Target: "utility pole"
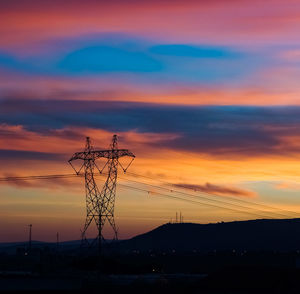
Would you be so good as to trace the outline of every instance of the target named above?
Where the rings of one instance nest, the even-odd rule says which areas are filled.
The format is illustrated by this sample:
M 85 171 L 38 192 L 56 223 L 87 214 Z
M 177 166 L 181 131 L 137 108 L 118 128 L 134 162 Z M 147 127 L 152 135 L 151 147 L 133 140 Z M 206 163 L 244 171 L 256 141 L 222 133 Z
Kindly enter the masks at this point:
M 86 245 L 93 246 L 97 243 L 98 247 L 98 254 L 101 255 L 103 237 L 103 228 L 106 222 L 113 229 L 114 239 L 117 239 L 117 230 L 114 219 L 114 211 L 118 166 L 120 165 L 124 172 L 126 171 L 136 156 L 127 149 L 118 149 L 118 139 L 117 135 L 113 135 L 112 141 L 108 150 L 94 150 L 89 137 L 86 138 L 86 144 L 84 152 L 76 152 L 68 162 L 69 162 L 78 176 L 83 168 L 84 173 L 86 196 L 86 219 L 82 234 L 82 246 Z M 100 192 L 95 180 L 94 173 L 98 171 L 101 174 L 106 166 L 108 170 L 107 178 Z M 87 230 L 93 222 L 97 228 L 97 237 L 90 243 L 87 238 Z M 131 160 L 126 168 L 123 167 L 119 161 L 119 158 L 127 156 L 131 158 Z M 100 171 L 95 161 L 99 158 L 105 158 L 107 160 L 104 166 Z M 80 160 L 84 162 L 78 170 L 71 164 L 75 160 Z

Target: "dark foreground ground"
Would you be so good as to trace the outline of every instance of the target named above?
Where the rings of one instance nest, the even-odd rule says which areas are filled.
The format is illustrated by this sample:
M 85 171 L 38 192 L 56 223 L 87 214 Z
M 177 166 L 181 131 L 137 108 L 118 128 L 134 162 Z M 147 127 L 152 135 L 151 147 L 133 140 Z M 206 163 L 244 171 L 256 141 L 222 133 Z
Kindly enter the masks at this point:
M 299 284 L 300 272 L 289 269 L 263 268 L 230 268 L 207 276 L 195 275 L 176 274 L 122 275 L 99 275 L 95 273 L 90 273 L 89 276 L 67 277 L 46 276 L 24 277 L 3 277 L 0 279 L 1 293 L 122 293 L 162 293 L 194 293 L 217 294 L 226 293 L 230 294 L 255 293 L 300 293 L 300 288 Z
M 146 233 L 128 240 L 104 245 L 101 259 L 96 256 L 97 251 L 90 248 L 84 250 L 80 249 L 80 241 L 71 241 L 58 244 L 37 242 L 31 244 L 21 243 L 0 244 L 0 293 L 138 293 L 191 294 L 195 293 L 212 294 L 259 294 L 300 293 L 300 219 L 288 219 L 286 220 L 259 220 L 201 225 L 197 224 L 166 224 Z
M 262 293 L 300 293 L 300 269 L 298 265 L 300 258 L 300 254 L 296 252 L 212 252 L 203 254 L 195 252 L 178 252 L 157 253 L 153 252 L 143 253 L 136 252 L 129 254 L 112 254 L 104 256 L 99 262 L 97 256 L 77 256 L 64 254 L 57 252 L 40 252 L 39 254 L 33 253 L 25 255 L 2 255 L 0 259 L 0 293 L 125 293 L 184 293 L 225 294 Z

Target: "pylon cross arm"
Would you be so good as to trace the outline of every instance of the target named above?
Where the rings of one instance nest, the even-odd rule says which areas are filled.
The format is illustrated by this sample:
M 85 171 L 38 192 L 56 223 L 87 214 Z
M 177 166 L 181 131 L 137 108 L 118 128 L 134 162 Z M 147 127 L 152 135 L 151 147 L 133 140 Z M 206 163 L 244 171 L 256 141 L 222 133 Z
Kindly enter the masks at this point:
M 91 151 L 87 152 L 87 151 L 82 152 L 78 152 L 74 153 L 72 157 L 68 160 L 69 163 L 74 160 L 94 160 L 101 157 L 108 158 L 109 158 L 110 152 L 112 151 L 108 150 L 105 150 L 101 151 Z
M 95 160 L 98 158 L 105 158 L 109 159 L 113 157 L 116 158 L 122 157 L 124 156 L 135 157 L 135 156 L 132 152 L 127 149 L 119 149 L 115 150 L 100 150 L 102 151 L 96 150 L 88 152 L 78 152 L 74 153 L 72 157 L 68 160 L 69 163 L 74 160 Z
M 92 152 L 94 155 L 94 159 L 100 158 L 103 157 L 108 159 L 124 157 L 124 156 L 135 157 L 135 156 L 132 152 L 127 149 L 118 149 L 114 150 L 110 150 L 96 151 L 92 151 Z

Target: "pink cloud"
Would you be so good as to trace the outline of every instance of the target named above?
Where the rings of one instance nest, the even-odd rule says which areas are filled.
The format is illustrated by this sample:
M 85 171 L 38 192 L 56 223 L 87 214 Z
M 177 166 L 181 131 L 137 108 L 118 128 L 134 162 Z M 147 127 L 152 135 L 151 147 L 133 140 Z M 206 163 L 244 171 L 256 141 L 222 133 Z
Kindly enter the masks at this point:
M 257 43 L 263 44 L 271 42 L 294 42 L 294 37 L 299 30 L 300 23 L 299 8 L 299 1 L 294 0 L 258 1 L 198 1 L 190 0 L 185 2 L 179 1 L 129 1 L 124 2 L 116 1 L 105 2 L 101 1 L 72 1 L 63 4 L 56 1 L 25 1 L 16 5 L 15 1 L 11 4 L 1 2 L 0 30 L 2 47 L 14 47 L 19 44 L 23 44 L 23 51 L 25 43 L 37 42 L 55 38 L 75 37 L 85 34 L 116 32 L 130 33 L 171 42 L 197 42 L 201 43 L 244 44 L 248 46 Z

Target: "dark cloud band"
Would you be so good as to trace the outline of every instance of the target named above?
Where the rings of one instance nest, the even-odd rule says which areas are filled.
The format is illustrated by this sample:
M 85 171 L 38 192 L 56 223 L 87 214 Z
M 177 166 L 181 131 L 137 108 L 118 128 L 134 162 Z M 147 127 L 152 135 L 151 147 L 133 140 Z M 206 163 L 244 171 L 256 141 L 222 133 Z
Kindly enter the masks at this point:
M 96 128 L 114 132 L 121 132 L 134 131 L 140 133 L 175 134 L 174 139 L 162 140 L 151 144 L 155 147 L 161 147 L 220 156 L 225 155 L 250 156 L 254 155 L 283 154 L 291 152 L 298 152 L 291 145 L 282 146 L 282 138 L 289 136 L 300 136 L 300 107 L 263 107 L 229 106 L 184 106 L 121 102 L 93 101 L 47 100 L 20 100 L 8 99 L 0 101 L 0 123 L 12 125 L 22 125 L 27 129 L 47 135 L 57 129 L 62 129 L 68 127 L 85 127 Z M 67 133 L 69 137 L 76 136 L 76 132 Z
M 52 161 L 66 159 L 62 155 L 54 153 L 40 152 L 33 151 L 15 150 L 10 150 L 0 149 L 0 157 L 1 161 L 5 161 L 5 160 L 9 161 L 20 160 L 35 160 Z

